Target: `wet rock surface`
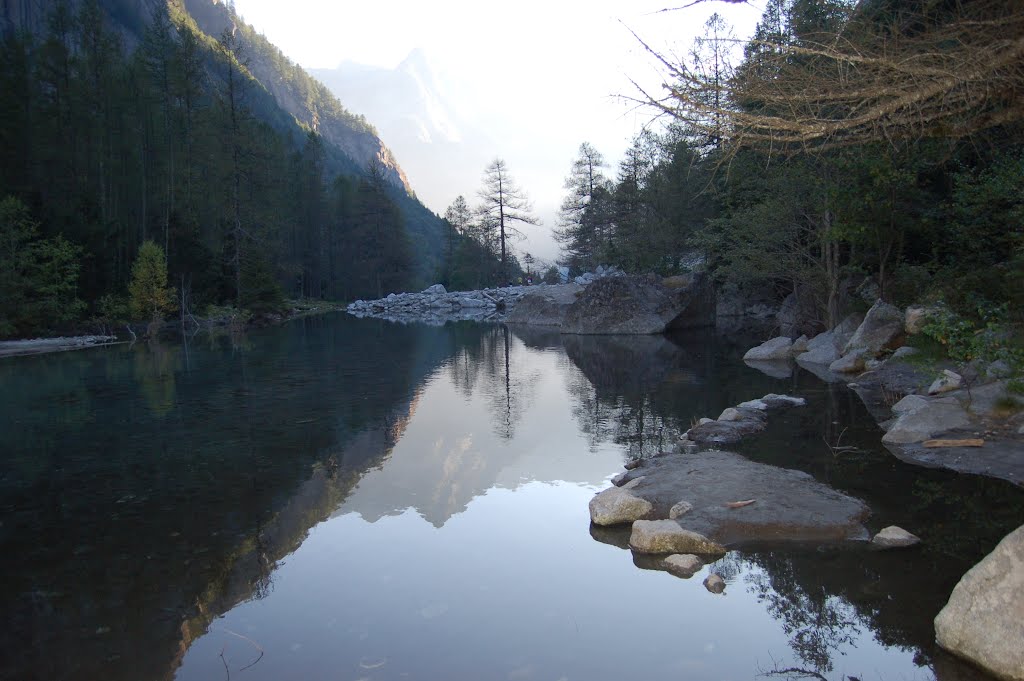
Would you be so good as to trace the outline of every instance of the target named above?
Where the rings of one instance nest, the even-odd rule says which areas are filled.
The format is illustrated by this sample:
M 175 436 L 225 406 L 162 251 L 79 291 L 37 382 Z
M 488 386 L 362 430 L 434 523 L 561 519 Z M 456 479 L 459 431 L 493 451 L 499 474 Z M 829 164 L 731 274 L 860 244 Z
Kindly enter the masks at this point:
M 725 546 L 765 542 L 866 540 L 868 535 L 862 523 L 870 511 L 864 503 L 818 482 L 806 473 L 753 462 L 738 454 L 719 451 L 705 451 L 690 455 L 672 455 L 646 460 L 643 466 L 630 472 L 629 477 L 645 478 L 628 492 L 649 502 L 653 505 L 652 517 L 669 518 L 673 507 L 683 498 L 692 506 L 691 510 L 673 520 L 663 521 L 697 533 Z M 728 504 L 753 499 L 754 503 L 731 509 Z M 695 553 L 677 549 L 676 553 Z
M 503 321 L 508 312 L 513 309 L 530 287 L 514 286 L 471 291 L 448 292 L 438 283 L 418 293 L 393 293 L 384 298 L 366 301 L 358 300 L 348 305 L 346 311 L 356 317 L 374 317 L 396 322 L 409 323 L 414 322 L 441 326 L 450 321 Z M 540 285 L 535 288 L 558 288 L 553 286 Z

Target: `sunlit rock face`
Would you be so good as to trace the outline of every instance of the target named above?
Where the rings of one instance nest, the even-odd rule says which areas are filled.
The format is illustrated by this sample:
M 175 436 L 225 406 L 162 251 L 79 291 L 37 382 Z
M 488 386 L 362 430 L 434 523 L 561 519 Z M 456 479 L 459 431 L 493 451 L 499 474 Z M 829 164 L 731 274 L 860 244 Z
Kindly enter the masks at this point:
M 1024 572 L 1024 525 L 1006 536 L 994 550 L 964 576 L 954 589 L 948 603 L 935 619 L 936 639 L 940 646 L 961 657 L 968 659 L 1001 679 L 1016 681 L 1024 680 Z

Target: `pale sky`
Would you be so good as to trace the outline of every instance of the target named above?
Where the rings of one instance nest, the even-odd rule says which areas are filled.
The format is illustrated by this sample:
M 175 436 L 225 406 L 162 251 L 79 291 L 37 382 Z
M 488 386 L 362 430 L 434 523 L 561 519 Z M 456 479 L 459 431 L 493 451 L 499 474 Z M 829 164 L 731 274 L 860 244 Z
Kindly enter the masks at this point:
M 685 55 L 713 11 L 725 16 L 739 38 L 750 37 L 763 9 L 763 0 L 743 4 L 709 1 L 671 12 L 658 11 L 687 4 L 670 0 L 637 0 L 630 2 L 603 0 L 521 0 L 502 4 L 478 0 L 381 0 L 366 2 L 340 2 L 328 0 L 235 0 L 238 12 L 296 62 L 307 68 L 332 68 L 345 61 L 388 68 L 395 68 L 413 49 L 423 48 L 444 80 L 454 85 L 453 90 L 472 94 L 455 102 L 461 116 L 486 127 L 490 137 L 498 141 L 486 156 L 504 158 L 513 177 L 529 195 L 543 226 L 529 229 L 526 240 L 515 245 L 519 254 L 528 251 L 549 261 L 557 257 L 557 246 L 550 235 L 564 192 L 563 183 L 580 143 L 588 140 L 610 161 L 609 176 L 633 137 L 649 119 L 648 112 L 636 112 L 617 96 L 636 94 L 629 77 L 656 90 L 661 81 L 655 62 L 629 32 L 629 28 L 662 52 Z M 481 182 L 466 187 L 461 179 L 451 189 L 450 196 L 421 197 L 429 208 L 440 215 L 459 193 L 473 203 Z M 415 190 L 418 178 L 410 173 L 409 181 Z

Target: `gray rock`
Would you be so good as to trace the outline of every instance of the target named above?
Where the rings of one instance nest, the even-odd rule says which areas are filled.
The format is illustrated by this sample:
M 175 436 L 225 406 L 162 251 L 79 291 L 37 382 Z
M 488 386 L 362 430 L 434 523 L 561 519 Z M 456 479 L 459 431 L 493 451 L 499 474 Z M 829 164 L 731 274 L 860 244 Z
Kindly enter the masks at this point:
M 896 349 L 896 351 L 892 354 L 891 359 L 896 360 L 900 360 L 920 353 L 917 348 L 910 346 L 903 346 Z
M 835 346 L 837 350 L 841 352 L 849 342 L 863 321 L 864 317 L 857 313 L 853 313 L 842 320 L 833 330 Z
M 576 284 L 530 287 L 507 316 L 507 322 L 511 324 L 520 324 L 561 327 L 568 309 L 576 300 L 583 288 Z
M 856 349 L 836 360 L 829 365 L 829 371 L 836 373 L 857 373 L 864 370 L 867 356 L 867 351 L 863 349 Z
M 950 396 L 955 397 L 967 408 L 970 413 L 982 416 L 995 416 L 999 410 L 1002 403 L 1010 396 L 1007 389 L 1007 383 L 1002 380 L 984 385 L 975 387 L 968 391 L 952 392 Z
M 935 619 L 936 640 L 941 647 L 976 664 L 999 678 L 1014 681 L 1024 681 L 1024 574 L 1024 525 L 1007 535 L 988 556 L 967 572 L 954 589 L 947 604 Z
M 766 426 L 764 421 L 759 419 L 746 419 L 733 421 L 713 421 L 701 424 L 689 430 L 689 439 L 700 444 L 711 445 L 732 444 L 741 441 L 744 437 L 764 430 Z
M 613 487 L 601 492 L 591 499 L 589 507 L 592 522 L 596 525 L 605 526 L 632 522 L 649 514 L 654 509 L 651 503 L 619 487 Z
M 891 407 L 892 412 L 898 415 L 918 410 L 926 407 L 932 402 L 928 398 L 918 395 L 911 394 L 904 397 Z
M 836 337 L 833 331 L 829 331 L 817 335 L 808 342 L 806 351 L 797 355 L 797 360 L 802 363 L 821 364 L 828 365 L 840 357 L 836 344 Z
M 717 420 L 720 421 L 736 421 L 750 418 L 745 413 L 736 408 L 730 407 L 724 410 Z
M 758 346 L 747 351 L 743 357 L 744 361 L 784 360 L 791 356 L 792 342 L 790 338 L 782 336 L 767 341 Z
M 702 554 L 724 554 L 727 550 L 719 544 L 698 533 L 684 529 L 674 520 L 636 520 L 633 524 L 629 544 L 632 549 L 638 553 L 653 554 L 691 553 Z
M 986 380 L 993 381 L 1006 378 L 1012 375 L 1012 369 L 1006 361 L 1000 359 L 992 362 L 988 366 L 985 371 Z
M 932 400 L 926 405 L 903 412 L 882 438 L 882 443 L 893 444 L 905 444 L 924 441 L 944 432 L 970 425 L 970 419 L 964 408 L 954 401 Z
M 628 471 L 626 471 L 618 474 L 611 478 L 610 482 L 617 487 L 621 487 L 626 480 L 628 476 Z
M 942 373 L 931 385 L 928 390 L 928 395 L 934 395 L 954 391 L 962 387 L 963 383 L 963 378 L 958 374 L 950 370 L 946 369 Z
M 689 274 L 690 286 L 681 288 L 668 288 L 662 285 L 660 279 L 640 276 L 624 276 L 606 277 L 595 281 L 585 289 L 567 310 L 561 329 L 564 334 L 656 334 L 671 329 L 697 328 L 714 325 L 714 291 L 709 279 L 702 272 Z
M 720 575 L 713 573 L 704 579 L 703 584 L 708 591 L 714 594 L 720 594 L 724 592 L 726 587 L 726 582 Z
M 792 376 L 793 368 L 789 360 L 743 360 L 746 365 L 761 372 L 773 378 L 780 378 L 784 379 Z
M 884 360 L 874 359 L 867 359 L 865 362 L 864 367 L 866 371 L 874 371 L 880 368 L 885 364 Z
M 897 348 L 901 345 L 904 337 L 904 315 L 898 308 L 879 299 L 870 309 L 861 323 L 843 349 L 843 354 L 847 355 L 856 350 L 863 350 L 869 357 L 876 357 L 883 351 Z
M 704 563 L 698 556 L 691 554 L 672 554 L 662 560 L 662 565 L 667 571 L 676 576 L 688 579 L 698 572 L 703 568 Z
M 871 540 L 872 545 L 879 548 L 900 548 L 912 546 L 921 542 L 920 538 L 913 534 L 897 526 L 888 526 L 877 533 Z
M 698 457 L 660 457 L 647 460 L 643 470 L 646 477 L 643 486 L 631 492 L 653 503 L 654 509 L 649 518 L 671 517 L 671 509 L 683 500 L 693 508 L 670 521 L 725 546 L 753 542 L 866 540 L 870 538 L 862 524 L 869 510 L 862 502 L 830 488 L 805 473 L 758 463 L 734 453 L 718 451 L 702 451 Z M 755 498 L 757 503 L 739 508 L 729 508 L 728 503 Z M 696 553 L 687 549 L 680 553 Z
M 647 476 L 639 476 L 634 478 L 621 486 L 622 489 L 629 490 L 633 489 L 639 485 Z
M 686 501 L 680 501 L 671 507 L 669 514 L 669 518 L 675 520 L 689 513 L 693 508 L 692 504 Z
M 768 404 L 764 401 L 759 399 L 755 399 L 738 404 L 737 407 L 747 409 L 755 409 L 763 411 L 768 409 Z
M 806 405 L 806 400 L 803 398 L 771 393 L 762 397 L 759 401 L 766 404 L 770 409 L 785 407 L 802 406 Z
M 791 355 L 794 357 L 807 351 L 809 343 L 809 339 L 806 335 L 802 335 L 795 340 L 794 340 L 790 349 Z

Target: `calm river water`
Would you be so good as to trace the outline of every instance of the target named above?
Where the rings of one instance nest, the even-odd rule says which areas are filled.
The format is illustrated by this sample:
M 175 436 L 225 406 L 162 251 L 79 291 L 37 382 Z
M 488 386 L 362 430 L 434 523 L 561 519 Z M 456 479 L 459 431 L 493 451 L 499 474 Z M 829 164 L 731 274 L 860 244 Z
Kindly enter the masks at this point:
M 984 678 L 934 648 L 932 620 L 961 574 L 1024 519 L 1024 492 L 1007 483 L 903 465 L 878 447 L 879 431 L 853 393 L 802 372 L 776 379 L 743 365 L 738 358 L 753 341 L 705 333 L 669 338 L 576 338 L 483 325 L 405 326 L 338 315 L 301 320 L 241 337 L 195 338 L 185 344 L 136 345 L 0 360 L 0 679 L 162 680 L 279 679 L 561 680 L 818 678 L 863 680 Z M 774 414 L 768 431 L 739 448 L 755 460 L 801 469 L 871 505 L 870 530 L 896 523 L 925 538 L 922 548 L 873 554 L 860 548 L 766 547 L 730 554 L 688 581 L 635 565 L 621 533 L 590 530 L 587 502 L 627 460 L 667 449 L 692 420 L 771 391 L 807 397 L 808 406 Z M 727 578 L 726 594 L 712 595 L 700 583 L 710 568 Z M 836 454 L 825 442 L 858 448 Z

